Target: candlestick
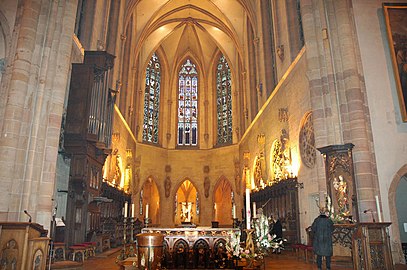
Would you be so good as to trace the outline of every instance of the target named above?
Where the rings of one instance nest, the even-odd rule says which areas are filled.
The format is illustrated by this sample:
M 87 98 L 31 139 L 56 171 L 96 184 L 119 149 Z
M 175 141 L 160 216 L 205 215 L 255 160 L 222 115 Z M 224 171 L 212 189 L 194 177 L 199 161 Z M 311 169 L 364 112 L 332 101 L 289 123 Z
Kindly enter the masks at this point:
M 250 227 L 251 220 L 250 205 L 250 189 L 246 188 L 246 227 L 249 231 Z
M 131 216 L 130 221 L 131 236 L 130 239 L 132 245 L 134 242 L 134 218 L 132 217 Z M 133 213 L 132 213 L 133 215 L 135 214 Z
M 127 218 L 128 214 L 128 203 L 126 200 L 124 207 L 124 218 Z
M 256 206 L 256 202 L 253 202 L 253 218 L 256 218 L 257 217 L 256 212 L 257 214 Z
M 135 210 L 135 206 L 133 202 L 132 204 L 131 207 L 132 205 L 131 212 L 131 217 L 133 218 L 136 216 L 134 214 Z
M 149 215 L 149 204 L 146 204 L 146 208 L 145 213 L 146 211 L 145 215 L 145 218 L 148 219 Z
M 377 195 L 375 197 L 377 210 L 377 214 L 378 216 L 379 222 L 382 222 L 381 212 L 380 208 L 379 199 Z
M 232 207 L 232 213 L 233 219 L 236 219 L 236 206 L 233 202 Z

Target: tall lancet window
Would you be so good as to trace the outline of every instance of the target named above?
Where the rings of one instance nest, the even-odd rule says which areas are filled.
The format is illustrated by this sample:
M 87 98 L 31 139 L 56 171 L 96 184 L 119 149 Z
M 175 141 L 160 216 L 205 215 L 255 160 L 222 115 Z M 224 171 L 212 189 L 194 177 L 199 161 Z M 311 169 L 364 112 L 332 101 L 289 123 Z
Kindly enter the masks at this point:
M 198 124 L 197 120 L 198 112 L 198 74 L 195 65 L 188 58 L 182 66 L 179 73 L 179 80 L 178 103 L 178 145 L 193 146 L 197 146 L 197 140 Z
M 160 63 L 159 59 L 155 53 L 154 53 L 151 58 L 146 69 L 145 93 L 144 100 L 144 111 L 143 132 L 142 137 L 143 141 L 158 144 L 159 122 L 159 116 L 160 94 L 160 84 L 161 76 Z
M 232 124 L 232 100 L 231 77 L 231 72 L 228 64 L 226 58 L 222 55 L 219 60 L 217 67 L 216 81 L 217 101 L 217 144 L 219 145 L 228 144 L 232 143 L 232 137 L 233 133 Z

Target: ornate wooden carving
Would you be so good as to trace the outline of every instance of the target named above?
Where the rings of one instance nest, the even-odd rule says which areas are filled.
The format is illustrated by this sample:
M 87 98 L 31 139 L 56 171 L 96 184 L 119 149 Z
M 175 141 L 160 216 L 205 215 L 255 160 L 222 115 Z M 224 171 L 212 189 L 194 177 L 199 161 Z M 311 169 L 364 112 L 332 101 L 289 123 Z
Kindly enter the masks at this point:
M 288 243 L 296 243 L 300 240 L 299 221 L 298 190 L 299 184 L 296 178 L 290 178 L 288 179 L 282 180 L 272 185 L 251 194 L 251 201 L 256 202 L 257 207 L 263 208 L 263 213 L 268 217 L 279 218 L 285 230 L 283 237 L 286 238 Z
M 49 245 L 49 239 L 47 236 L 47 231 L 39 224 L 28 222 L 0 222 L 0 269 L 12 269 L 19 270 L 32 269 L 45 270 L 46 266 L 46 261 Z
M 357 197 L 353 166 L 352 149 L 354 145 L 350 143 L 349 144 L 339 145 L 334 145 L 323 147 L 317 149 L 323 154 L 325 161 L 327 189 L 327 194 L 331 200 L 332 204 L 332 214 L 340 220 L 349 220 L 358 221 L 359 219 L 357 205 Z
M 356 231 L 353 237 L 353 264 L 354 264 L 353 268 L 357 270 L 362 270 L 383 269 L 390 270 L 394 269 L 391 252 L 389 237 L 387 230 L 391 223 L 359 223 Z

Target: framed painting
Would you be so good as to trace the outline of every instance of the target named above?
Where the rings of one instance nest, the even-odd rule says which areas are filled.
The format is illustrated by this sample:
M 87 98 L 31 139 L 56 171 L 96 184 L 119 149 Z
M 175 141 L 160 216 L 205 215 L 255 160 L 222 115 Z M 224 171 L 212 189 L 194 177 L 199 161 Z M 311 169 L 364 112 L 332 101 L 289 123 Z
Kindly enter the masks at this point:
M 400 107 L 401 114 L 403 122 L 407 122 L 407 113 L 406 109 L 407 99 L 407 3 L 383 3 L 383 7 L 389 44 L 395 76 Z

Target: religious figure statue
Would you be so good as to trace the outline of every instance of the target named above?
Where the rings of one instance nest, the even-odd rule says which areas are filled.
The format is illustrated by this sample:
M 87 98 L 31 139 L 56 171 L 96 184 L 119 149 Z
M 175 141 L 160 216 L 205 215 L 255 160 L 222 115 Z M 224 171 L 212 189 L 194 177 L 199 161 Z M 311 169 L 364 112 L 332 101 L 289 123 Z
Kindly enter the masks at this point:
M 181 220 L 184 222 L 192 222 L 192 203 L 190 202 L 182 202 L 181 205 Z
M 347 183 L 344 179 L 342 175 L 339 175 L 337 179 L 335 176 L 333 183 L 334 189 L 335 189 L 336 197 L 338 205 L 338 210 L 340 214 L 344 216 L 348 216 L 350 214 L 349 205 L 348 190 Z

